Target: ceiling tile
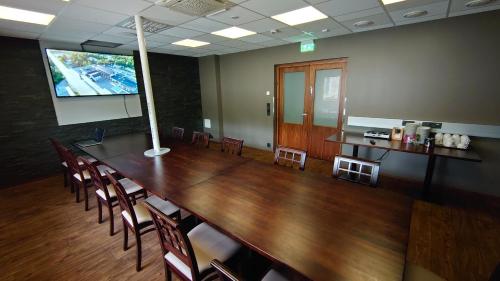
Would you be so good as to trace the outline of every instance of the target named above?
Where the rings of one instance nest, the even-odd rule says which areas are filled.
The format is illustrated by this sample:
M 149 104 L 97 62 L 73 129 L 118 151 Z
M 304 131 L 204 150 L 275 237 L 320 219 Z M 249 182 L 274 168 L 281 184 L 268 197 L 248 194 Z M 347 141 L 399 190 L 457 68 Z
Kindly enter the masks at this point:
M 12 31 L 16 30 L 22 32 L 37 33 L 41 33 L 45 31 L 47 27 L 47 26 L 40 25 L 27 23 L 13 21 L 7 20 L 0 20 L 0 30 L 7 29 L 8 29 Z
M 300 0 L 292 0 L 280 1 L 272 0 L 274 1 L 264 0 L 250 0 L 239 4 L 246 8 L 264 15 L 269 16 L 273 16 L 282 13 L 287 12 L 308 6 L 309 5 L 307 2 Z
M 283 40 L 290 42 L 300 42 L 308 40 L 313 40 L 318 38 L 313 34 L 308 34 L 302 33 L 304 34 L 295 35 L 297 36 L 292 36 L 287 38 L 283 38 Z
M 203 32 L 193 30 L 179 27 L 174 27 L 169 29 L 168 29 L 159 33 L 159 34 L 177 37 L 184 38 L 190 38 L 204 34 Z
M 335 29 L 329 29 L 328 31 L 324 32 L 319 32 L 314 33 L 315 36 L 319 38 L 325 38 L 343 35 L 351 33 L 351 31 L 347 29 L 342 27 L 343 28 Z
M 262 42 L 258 44 L 265 46 L 266 47 L 280 46 L 279 45 L 291 44 L 288 42 L 283 40 L 277 39 L 273 39 L 273 40 Z
M 211 43 L 215 43 L 228 40 L 226 38 L 219 36 L 211 34 L 205 34 L 203 35 L 197 36 L 192 38 L 192 39 L 202 41 Z
M 307 2 L 314 5 L 317 4 L 329 1 L 330 0 L 304 0 Z
M 375 8 L 374 8 L 363 10 L 356 12 L 342 15 L 338 16 L 335 16 L 334 19 L 340 22 L 363 17 L 374 15 L 378 14 L 385 13 L 385 10 L 381 7 L 377 7 Z
M 380 7 L 380 4 L 378 0 L 333 0 L 316 5 L 315 7 L 324 13 L 329 15 L 333 17 L 352 13 L 361 11 L 362 10 L 370 9 Z
M 212 19 L 234 26 L 244 24 L 250 22 L 264 18 L 264 16 L 244 8 L 239 6 L 236 6 L 231 8 L 227 11 L 209 17 Z
M 99 23 L 85 21 L 69 18 L 61 16 L 55 19 L 49 26 L 45 32 L 57 32 L 63 35 L 69 35 L 76 32 L 85 33 L 96 33 L 96 35 L 112 27 L 113 26 Z
M 181 25 L 179 27 L 195 30 L 204 32 L 209 33 L 227 28 L 231 27 L 230 26 L 219 22 L 208 19 L 202 17 L 188 22 Z
M 276 29 L 287 27 L 287 25 L 275 20 L 269 18 L 265 18 L 265 19 L 258 20 L 253 22 L 241 25 L 239 27 L 259 33 L 260 33 Z
M 143 10 L 153 5 L 152 3 L 146 1 L 140 0 L 127 0 L 125 4 L 123 0 L 73 0 L 75 3 L 95 8 L 128 15 L 132 16 L 137 14 Z
M 444 18 L 446 18 L 446 14 L 439 14 L 430 16 L 422 17 L 404 21 L 396 22 L 396 25 L 405 25 L 422 22 L 436 20 Z
M 349 28 L 354 32 L 359 32 L 377 29 L 389 27 L 394 26 L 393 24 L 387 15 L 388 14 L 382 13 L 384 14 L 379 14 L 366 17 L 364 17 L 343 22 L 342 22 L 345 26 Z M 374 24 L 367 27 L 360 28 L 354 27 L 354 23 L 358 22 L 359 21 L 372 21 L 375 23 Z
M 91 38 L 90 39 L 94 40 L 110 42 L 116 43 L 125 44 L 131 43 L 138 40 L 132 37 L 127 38 L 127 37 L 116 36 L 108 34 L 101 34 Z
M 118 27 L 111 27 L 111 28 L 103 32 L 104 34 L 108 34 L 112 35 L 117 36 L 128 38 L 133 38 L 131 39 L 137 40 L 137 38 L 136 31 L 131 29 L 124 28 Z M 145 36 L 153 35 L 152 34 L 152 33 L 144 32 Z
M 390 12 L 390 15 L 396 23 L 408 21 L 415 22 L 425 21 L 421 19 L 423 19 L 432 17 L 433 18 L 438 15 L 446 15 L 448 6 L 448 1 L 439 2 L 427 5 L 414 7 Z M 405 14 L 414 11 L 426 11 L 427 15 L 416 18 L 405 18 L 404 15 Z
M 195 17 L 176 12 L 164 7 L 158 6 L 152 6 L 139 13 L 142 16 L 148 19 L 159 22 L 164 23 L 171 25 L 178 25 L 197 18 Z
M 40 35 L 40 33 L 27 32 L 18 30 L 12 30 L 4 28 L 0 28 L 0 36 L 15 37 L 19 38 L 32 39 L 37 39 Z
M 152 41 L 146 41 L 146 48 L 149 49 L 150 49 L 162 46 L 163 45 L 165 45 L 165 43 L 163 43 Z M 131 46 L 135 49 L 138 49 L 138 42 L 136 41 L 134 41 L 125 45 L 130 46 Z
M 64 2 L 60 0 L 35 0 L 37 1 L 29 0 L 0 0 L 1 5 L 9 6 L 10 7 L 24 9 L 39 12 L 47 13 L 51 14 L 56 15 L 65 7 L 70 4 L 68 2 Z
M 71 4 L 63 11 L 61 15 L 68 18 L 93 22 L 110 25 L 115 25 L 129 17 L 128 15 L 119 14 L 92 8 L 76 4 Z
M 328 29 L 330 30 L 342 28 L 344 27 L 335 21 L 329 18 L 321 20 L 295 26 L 293 27 L 302 31 L 316 33 L 321 33 L 323 29 Z
M 221 45 L 226 47 L 237 48 L 246 44 L 248 43 L 242 41 L 233 39 L 234 40 L 230 40 L 219 42 L 218 41 L 218 45 Z
M 486 5 L 474 8 L 468 8 L 464 5 L 469 1 L 467 0 L 453 0 L 451 3 L 450 7 L 450 11 L 449 15 L 452 16 L 457 16 L 475 13 L 483 12 L 493 10 L 500 9 L 500 5 L 499 1 L 493 1 L 490 3 Z
M 449 0 L 412 0 L 410 1 L 406 1 L 398 2 L 391 4 L 385 6 L 388 12 L 396 11 L 400 10 L 404 10 L 427 5 L 439 2 L 449 2 Z
M 269 31 L 262 33 L 263 34 L 267 36 L 272 37 L 278 39 L 286 38 L 303 34 L 300 30 L 290 27 L 284 27 L 286 28 L 282 28 L 278 29 L 278 32 L 274 33 L 272 33 Z
M 174 50 L 158 48 L 152 48 L 151 50 L 147 50 L 150 52 L 157 53 L 169 54 L 173 54 L 175 52 Z
M 271 40 L 274 40 L 274 38 L 270 37 L 260 34 L 255 34 L 253 35 L 252 35 L 240 38 L 241 41 L 252 43 L 259 43 Z
M 152 34 L 154 35 L 147 36 L 146 39 L 147 42 L 152 41 L 166 44 L 167 43 L 172 43 L 177 41 L 182 40 L 182 38 L 171 36 L 164 35 L 160 34 Z

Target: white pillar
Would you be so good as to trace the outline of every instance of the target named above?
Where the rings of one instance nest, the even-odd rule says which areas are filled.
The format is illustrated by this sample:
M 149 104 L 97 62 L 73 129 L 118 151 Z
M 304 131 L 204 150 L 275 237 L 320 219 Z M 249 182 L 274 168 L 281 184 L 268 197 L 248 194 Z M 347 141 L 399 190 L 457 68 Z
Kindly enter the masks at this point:
M 141 65 L 147 103 L 149 119 L 153 145 L 153 149 L 145 151 L 144 154 L 145 156 L 152 157 L 164 154 L 169 152 L 171 150 L 168 148 L 161 148 L 159 140 L 156 116 L 153 93 L 152 89 L 148 58 L 147 54 L 147 50 L 143 30 L 142 17 L 138 15 L 135 15 L 135 21 L 138 41 Z

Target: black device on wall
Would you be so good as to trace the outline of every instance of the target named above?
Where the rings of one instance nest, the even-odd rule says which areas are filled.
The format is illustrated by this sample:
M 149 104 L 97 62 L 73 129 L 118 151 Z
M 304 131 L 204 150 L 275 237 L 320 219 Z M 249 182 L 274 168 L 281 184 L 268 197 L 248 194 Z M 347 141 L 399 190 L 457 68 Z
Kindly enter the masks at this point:
M 56 96 L 57 97 L 107 96 L 122 95 L 134 95 L 139 94 L 133 56 L 90 52 L 52 49 L 45 49 Z

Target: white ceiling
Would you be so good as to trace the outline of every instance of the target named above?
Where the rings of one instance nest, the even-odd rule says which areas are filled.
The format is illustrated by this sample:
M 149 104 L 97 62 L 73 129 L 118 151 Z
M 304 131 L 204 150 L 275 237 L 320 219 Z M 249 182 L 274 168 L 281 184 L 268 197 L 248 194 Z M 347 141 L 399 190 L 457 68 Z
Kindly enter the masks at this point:
M 166 8 L 154 5 L 155 0 L 73 0 L 66 2 L 59 0 L 0 0 L 1 5 L 54 14 L 58 17 L 48 26 L 44 26 L 4 20 L 0 20 L 0 35 L 34 39 L 80 43 L 89 39 L 114 42 L 124 44 L 118 48 L 128 50 L 137 50 L 137 41 L 134 31 L 115 26 L 135 14 L 139 14 L 149 19 L 175 26 L 156 34 L 146 33 L 148 48 L 151 52 L 156 52 L 198 57 L 215 54 L 219 55 L 287 44 L 310 38 L 323 38 L 364 31 L 390 27 L 492 10 L 500 9 L 500 1 L 496 0 L 484 6 L 476 8 L 466 8 L 465 3 L 469 0 L 409 0 L 384 6 L 380 0 L 232 0 L 236 5 L 225 12 L 206 17 L 195 17 L 179 13 Z M 270 18 L 270 16 L 304 7 L 312 5 L 330 17 L 326 19 L 291 27 Z M 211 32 L 232 26 L 236 26 L 257 32 L 257 34 L 237 39 L 230 39 L 210 34 Z M 194 48 L 172 45 L 173 42 L 188 38 L 212 43 L 202 47 Z M 427 15 L 418 18 L 410 19 L 403 18 L 403 14 L 416 10 L 427 10 Z M 374 25 L 364 28 L 357 28 L 352 25 L 361 20 L 373 21 Z M 280 30 L 276 34 L 270 30 Z

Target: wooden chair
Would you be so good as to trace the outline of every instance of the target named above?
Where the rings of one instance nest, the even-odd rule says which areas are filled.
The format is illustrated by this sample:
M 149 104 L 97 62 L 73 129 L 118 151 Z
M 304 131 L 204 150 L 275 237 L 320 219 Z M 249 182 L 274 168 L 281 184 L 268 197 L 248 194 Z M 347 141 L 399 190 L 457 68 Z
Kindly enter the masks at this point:
M 141 267 L 142 253 L 141 236 L 155 229 L 151 216 L 143 204 L 137 204 L 133 205 L 122 183 L 117 180 L 106 170 L 105 173 L 113 187 L 116 193 L 118 202 L 122 211 L 121 216 L 123 224 L 124 241 L 123 246 L 125 252 L 128 248 L 128 229 L 130 229 L 135 236 L 136 242 L 136 271 L 140 271 Z
M 243 139 L 236 139 L 228 137 L 224 137 L 221 144 L 221 151 L 223 152 L 227 152 L 231 154 L 235 154 L 241 157 L 243 144 Z
M 80 159 L 83 161 L 85 169 L 88 171 L 91 177 L 91 182 L 95 189 L 98 211 L 98 223 L 102 224 L 102 205 L 107 206 L 110 223 L 110 236 L 114 235 L 114 219 L 113 208 L 117 206 L 118 202 L 116 192 L 112 184 L 110 184 L 108 179 L 105 175 L 103 178 L 95 165 L 85 159 Z M 127 195 L 131 198 L 132 202 L 136 202 L 137 199 L 143 198 L 147 198 L 147 191 L 131 180 L 127 178 L 123 178 L 117 181 L 119 181 L 125 189 Z
M 64 149 L 66 148 L 58 141 L 52 138 L 49 138 L 50 142 L 51 142 L 59 157 L 64 177 L 64 187 L 68 186 L 71 175 L 69 172 L 68 165 L 65 159 L 65 158 L 63 150 Z M 91 157 L 85 157 L 88 161 L 92 162 L 96 162 L 97 160 Z M 83 163 L 79 163 L 79 165 L 83 165 Z M 74 192 L 73 188 L 71 191 Z
M 209 133 L 201 132 L 194 131 L 192 137 L 192 144 L 206 147 L 207 149 L 209 146 L 209 140 L 210 136 Z
M 84 169 L 83 164 L 82 158 L 78 159 L 76 155 L 68 149 L 62 148 L 65 160 L 68 165 L 69 173 L 71 175 L 70 180 L 71 188 L 75 189 L 76 195 L 76 202 L 79 203 L 80 201 L 80 188 L 84 190 L 85 211 L 89 211 L 88 204 L 88 188 L 92 186 L 91 177 L 89 171 Z M 111 173 L 115 173 L 115 171 L 107 166 L 100 163 L 99 161 L 93 162 L 102 177 L 104 176 L 104 171 L 110 171 Z M 82 165 L 78 164 L 82 162 Z
M 333 169 L 333 176 L 336 178 L 347 180 L 372 186 L 376 186 L 378 184 L 379 178 L 380 163 L 353 157 L 337 155 L 334 160 Z
M 219 261 L 215 259 L 215 260 L 210 261 L 212 266 L 216 271 L 219 277 L 219 280 L 224 281 L 244 281 L 241 279 L 232 272 L 229 268 Z M 258 280 L 265 281 L 288 281 L 288 279 L 286 278 L 277 271 L 273 269 L 270 269 L 270 270 L 266 272 L 264 276 L 260 279 Z
M 173 127 L 172 130 L 172 138 L 176 139 L 183 140 L 184 130 L 184 128 L 177 127 Z
M 286 147 L 278 146 L 275 151 L 274 162 L 276 164 L 293 167 L 297 165 L 300 170 L 305 170 L 305 164 L 307 153 L 304 151 Z
M 172 280 L 172 271 L 182 280 L 196 281 L 204 279 L 211 279 L 214 272 L 210 265 L 210 261 L 214 259 L 225 261 L 234 255 L 240 248 L 240 244 L 227 237 L 205 223 L 201 223 L 188 232 L 187 226 L 167 216 L 159 210 L 146 202 L 146 205 L 154 221 L 162 250 L 162 255 L 164 259 L 165 275 L 168 281 Z

